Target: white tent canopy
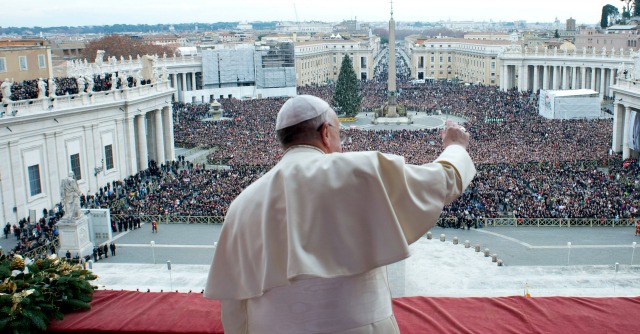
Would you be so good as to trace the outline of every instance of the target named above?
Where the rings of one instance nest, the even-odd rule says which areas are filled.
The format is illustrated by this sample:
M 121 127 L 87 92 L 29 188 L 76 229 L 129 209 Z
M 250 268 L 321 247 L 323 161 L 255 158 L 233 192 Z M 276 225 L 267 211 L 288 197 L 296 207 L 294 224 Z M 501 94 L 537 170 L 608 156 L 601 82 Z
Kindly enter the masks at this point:
M 541 90 L 539 98 L 539 114 L 546 118 L 555 119 L 574 119 L 597 118 L 600 116 L 600 100 L 599 93 L 590 89 L 579 89 L 575 90 Z

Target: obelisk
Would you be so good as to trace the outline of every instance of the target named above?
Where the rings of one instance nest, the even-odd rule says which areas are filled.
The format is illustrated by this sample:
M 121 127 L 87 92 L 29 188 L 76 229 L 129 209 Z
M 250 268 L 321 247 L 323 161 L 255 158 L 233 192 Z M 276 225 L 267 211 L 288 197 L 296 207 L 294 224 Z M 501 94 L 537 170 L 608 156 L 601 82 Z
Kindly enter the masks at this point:
M 396 117 L 398 116 L 396 108 L 397 104 L 396 87 L 396 62 L 395 39 L 395 22 L 393 18 L 393 1 L 391 1 L 391 15 L 389 23 L 389 42 L 388 40 L 389 48 L 388 46 L 389 51 L 388 80 L 388 90 L 387 117 Z

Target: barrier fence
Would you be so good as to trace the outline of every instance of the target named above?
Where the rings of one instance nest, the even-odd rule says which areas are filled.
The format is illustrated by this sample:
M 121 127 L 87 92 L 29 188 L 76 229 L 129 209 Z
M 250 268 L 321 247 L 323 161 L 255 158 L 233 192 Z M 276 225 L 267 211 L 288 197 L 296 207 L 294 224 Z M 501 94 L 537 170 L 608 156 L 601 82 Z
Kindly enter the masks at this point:
M 587 227 L 633 227 L 639 219 L 611 219 L 589 218 L 476 218 L 472 219 L 440 218 L 437 224 L 447 226 L 455 226 L 458 222 L 465 226 L 469 221 L 473 226 L 484 227 L 511 226 L 514 227 L 542 227 L 546 226 L 563 227 L 576 227 L 580 226 Z M 186 216 L 164 215 L 143 215 L 139 216 L 142 223 L 150 223 L 154 220 L 161 224 L 222 224 L 224 220 L 224 216 Z M 116 214 L 112 214 L 111 217 L 114 222 L 126 219 L 128 215 Z

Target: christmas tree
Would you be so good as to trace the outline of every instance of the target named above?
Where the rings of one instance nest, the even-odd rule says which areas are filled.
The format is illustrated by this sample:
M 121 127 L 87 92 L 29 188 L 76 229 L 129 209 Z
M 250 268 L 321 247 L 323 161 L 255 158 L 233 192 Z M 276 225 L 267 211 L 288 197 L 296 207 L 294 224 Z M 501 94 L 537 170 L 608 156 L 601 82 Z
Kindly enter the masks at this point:
M 340 114 L 344 114 L 348 117 L 355 117 L 360 110 L 361 104 L 361 98 L 359 90 L 359 83 L 350 58 L 346 53 L 343 58 L 341 67 L 332 102 L 334 109 Z

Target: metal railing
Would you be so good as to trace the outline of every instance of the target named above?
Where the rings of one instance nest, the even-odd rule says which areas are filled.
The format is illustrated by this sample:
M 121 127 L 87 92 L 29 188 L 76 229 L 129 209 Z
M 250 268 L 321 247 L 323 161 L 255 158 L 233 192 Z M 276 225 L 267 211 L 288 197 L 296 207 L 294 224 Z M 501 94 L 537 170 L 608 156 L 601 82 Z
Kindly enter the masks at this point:
M 543 227 L 547 226 L 562 227 L 576 227 L 580 226 L 587 227 L 633 227 L 639 219 L 612 219 L 590 218 L 511 218 L 476 218 L 469 220 L 474 226 L 490 227 L 505 226 L 522 227 L 526 226 L 531 227 Z M 221 224 L 225 221 L 223 216 L 189 216 L 167 215 L 140 215 L 140 220 L 144 223 L 150 223 L 154 220 L 161 224 Z M 453 218 L 440 218 L 437 225 L 448 226 L 454 226 L 459 222 L 464 225 L 468 220 Z M 128 215 L 118 214 L 114 214 L 110 216 L 116 222 L 126 219 Z
M 35 259 L 45 257 L 53 253 L 52 249 L 53 247 L 56 251 L 59 247 L 59 238 L 56 238 L 48 244 L 43 245 L 36 248 L 30 251 L 24 253 L 21 255 L 25 258 Z

